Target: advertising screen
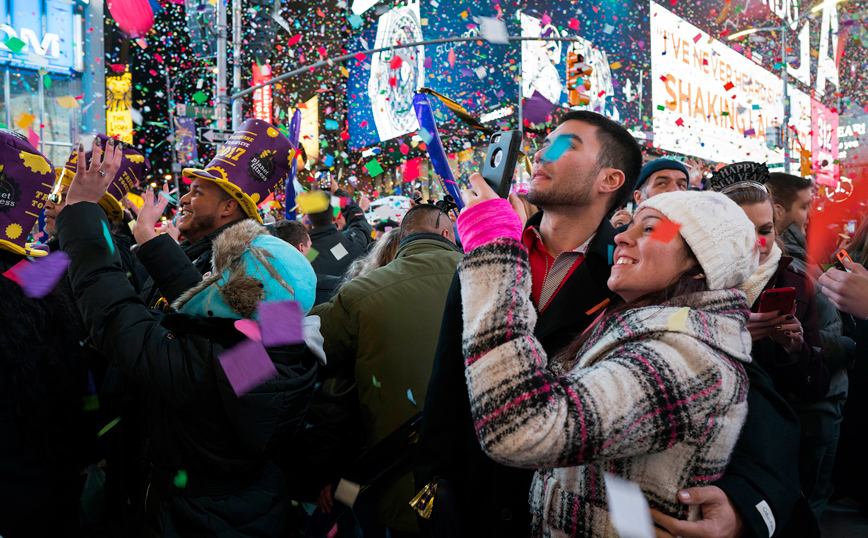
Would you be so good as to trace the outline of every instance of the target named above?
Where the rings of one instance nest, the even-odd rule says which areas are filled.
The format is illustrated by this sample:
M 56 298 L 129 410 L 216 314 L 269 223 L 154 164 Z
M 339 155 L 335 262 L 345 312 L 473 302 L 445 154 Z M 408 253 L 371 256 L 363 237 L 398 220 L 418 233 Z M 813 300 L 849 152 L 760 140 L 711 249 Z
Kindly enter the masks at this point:
M 585 92 L 591 98 L 588 106 L 574 107 L 598 112 L 633 129 L 641 130 L 642 90 L 643 78 L 647 83 L 647 24 L 641 23 L 645 13 L 644 6 L 608 5 L 602 10 L 595 3 L 583 2 L 566 7 L 554 2 L 531 1 L 522 4 L 523 8 L 517 15 L 523 37 L 561 38 L 572 37 L 576 41 L 522 41 L 521 46 L 522 81 L 521 90 L 524 99 L 529 99 L 537 92 L 550 102 L 560 107 L 569 108 L 566 83 L 568 53 L 578 53 L 593 70 L 589 77 L 590 89 Z
M 782 152 L 767 148 L 767 134 L 771 127 L 780 125 L 783 116 L 782 83 L 778 77 L 652 1 L 650 6 L 652 107 L 655 143 L 664 149 L 721 162 L 748 160 L 771 163 L 783 163 Z
M 812 167 L 817 183 L 833 187 L 837 186 L 839 175 L 838 155 L 839 149 L 838 135 L 839 115 L 818 101 L 812 99 L 812 123 L 814 127 L 812 131 Z
M 48 0 L 44 3 L 45 11 L 33 8 L 44 4 L 31 0 L 11 0 L 7 17 L 7 2 L 0 2 L 0 63 L 64 73 L 70 73 L 75 69 L 82 70 L 83 41 L 80 37 L 80 19 L 74 16 L 72 2 L 57 0 Z M 21 49 L 12 50 L 4 43 L 11 38 L 17 38 L 25 44 Z
M 411 100 L 418 88 L 427 87 L 451 97 L 476 117 L 517 101 L 517 47 L 489 43 L 480 36 L 479 40 L 400 49 L 359 56 L 356 60 L 348 62 L 349 128 L 351 150 L 356 150 L 417 131 L 418 127 Z M 460 36 L 469 37 L 480 35 L 479 23 L 462 4 L 421 2 L 416 1 L 393 3 L 391 8 L 379 14 L 372 10 L 365 13 L 366 18 L 349 50 L 373 49 L 396 44 Z M 452 114 L 437 100 L 432 99 L 439 121 L 450 119 Z

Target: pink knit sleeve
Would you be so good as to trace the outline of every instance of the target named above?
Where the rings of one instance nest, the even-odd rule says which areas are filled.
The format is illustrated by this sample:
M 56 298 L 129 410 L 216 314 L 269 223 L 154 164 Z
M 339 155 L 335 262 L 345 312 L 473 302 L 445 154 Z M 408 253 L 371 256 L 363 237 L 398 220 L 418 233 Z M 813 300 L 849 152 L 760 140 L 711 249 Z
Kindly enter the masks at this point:
M 466 209 L 460 214 L 457 223 L 459 236 L 466 253 L 479 246 L 493 241 L 499 238 L 509 238 L 520 241 L 522 233 L 522 224 L 508 200 L 499 198 L 482 202 Z

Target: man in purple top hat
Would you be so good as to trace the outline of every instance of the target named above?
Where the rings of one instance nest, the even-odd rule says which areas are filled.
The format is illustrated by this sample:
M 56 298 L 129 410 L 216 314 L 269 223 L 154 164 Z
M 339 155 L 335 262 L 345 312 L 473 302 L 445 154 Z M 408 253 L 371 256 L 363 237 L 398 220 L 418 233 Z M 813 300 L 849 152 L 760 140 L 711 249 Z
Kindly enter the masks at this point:
M 170 303 L 201 279 L 201 275 L 211 270 L 211 243 L 220 233 L 242 220 L 250 218 L 262 223 L 257 207 L 277 186 L 286 180 L 297 150 L 282 133 L 266 122 L 256 119 L 247 119 L 204 169 L 183 169 L 183 176 L 192 180 L 190 191 L 180 199 L 180 209 L 177 226 L 185 238 L 181 245 L 186 258 L 176 259 L 177 249 L 172 248 L 170 237 L 156 235 L 152 226 L 137 225 L 136 236 L 139 246 L 137 256 L 154 280 L 153 289 L 146 289 L 142 297 L 150 307 L 159 296 L 156 290 Z M 185 271 L 187 278 L 176 278 L 179 271 Z M 189 261 L 198 271 L 189 271 Z
M 42 298 L 28 297 L 12 278 L 0 277 L 0 325 L 3 329 L 0 333 L 0 536 L 71 536 L 77 534 L 80 497 L 79 469 L 75 460 L 86 377 L 80 342 L 84 334 L 70 296 L 60 285 Z M 52 258 L 41 258 L 48 252 L 32 248 L 26 241 L 52 188 L 55 176 L 53 166 L 22 135 L 0 128 L 0 273 L 36 258 L 40 264 L 53 262 Z

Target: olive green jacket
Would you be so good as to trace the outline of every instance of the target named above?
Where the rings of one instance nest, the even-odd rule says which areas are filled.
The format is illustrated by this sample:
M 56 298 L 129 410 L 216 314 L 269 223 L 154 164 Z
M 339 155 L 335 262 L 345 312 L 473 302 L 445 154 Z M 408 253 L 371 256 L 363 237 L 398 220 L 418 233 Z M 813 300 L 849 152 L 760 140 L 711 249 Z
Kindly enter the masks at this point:
M 434 234 L 421 232 L 412 234 L 403 240 L 394 260 L 385 266 L 345 284 L 330 302 L 316 307 L 309 314 L 321 316 L 327 364 L 323 371 L 326 379 L 343 371 L 354 371 L 354 379 L 358 389 L 358 407 L 367 447 L 373 447 L 422 409 L 431 372 L 447 295 L 459 262 L 464 254 L 456 245 Z M 390 483 L 378 486 L 377 512 L 381 522 L 390 528 L 407 531 L 418 531 L 415 516 L 408 504 L 415 493 L 409 461 L 404 473 L 384 478 Z

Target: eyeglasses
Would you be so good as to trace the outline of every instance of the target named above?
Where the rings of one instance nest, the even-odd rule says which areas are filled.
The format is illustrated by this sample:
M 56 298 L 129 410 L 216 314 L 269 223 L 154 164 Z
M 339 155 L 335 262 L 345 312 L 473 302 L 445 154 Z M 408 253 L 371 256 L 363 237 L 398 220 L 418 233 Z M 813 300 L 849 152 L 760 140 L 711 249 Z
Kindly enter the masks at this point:
M 66 197 L 67 193 L 65 192 L 52 192 L 47 199 L 48 201 L 54 204 L 58 204 L 63 203 Z

